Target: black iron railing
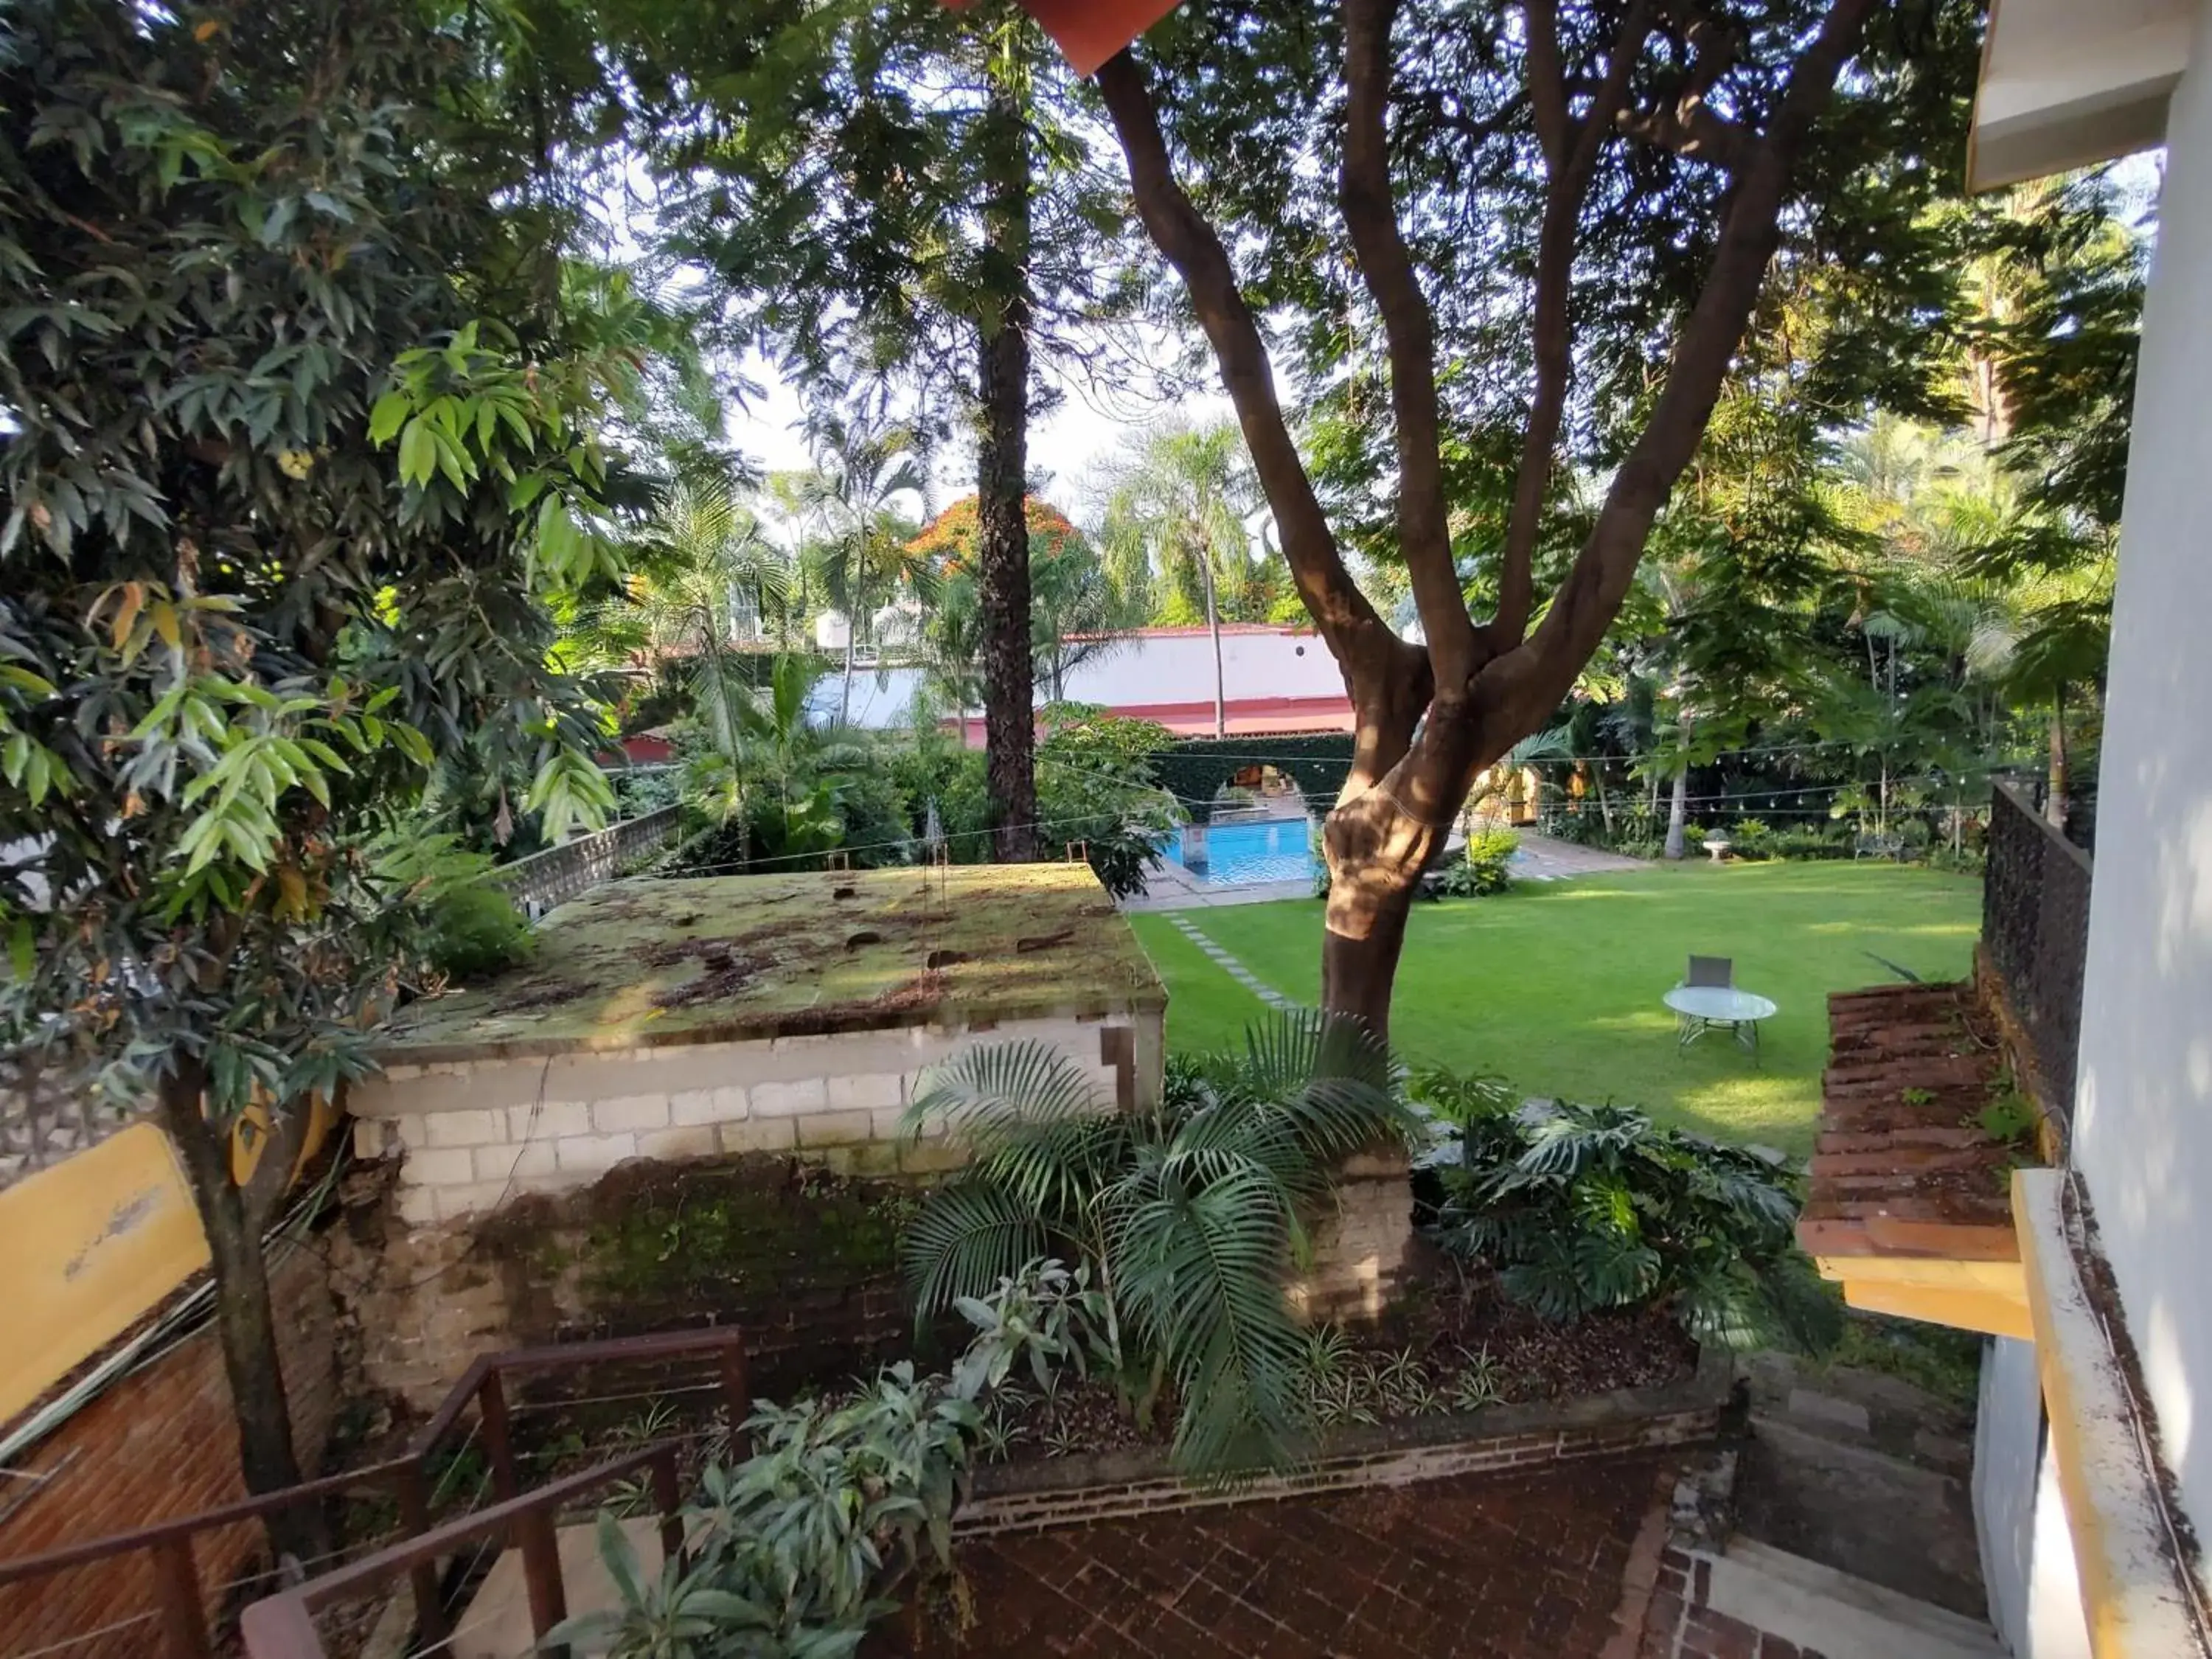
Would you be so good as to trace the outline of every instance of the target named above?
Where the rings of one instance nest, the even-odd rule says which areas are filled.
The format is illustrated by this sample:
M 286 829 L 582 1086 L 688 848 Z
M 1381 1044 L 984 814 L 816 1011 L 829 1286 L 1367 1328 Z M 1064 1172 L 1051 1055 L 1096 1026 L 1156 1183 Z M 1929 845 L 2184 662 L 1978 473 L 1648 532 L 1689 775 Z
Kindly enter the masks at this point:
M 2092 859 L 2035 811 L 2023 791 L 2002 781 L 1995 788 L 1988 839 L 1983 924 L 1984 949 L 2013 1015 L 2027 1035 L 2049 1108 L 2070 1124 L 2087 939 Z

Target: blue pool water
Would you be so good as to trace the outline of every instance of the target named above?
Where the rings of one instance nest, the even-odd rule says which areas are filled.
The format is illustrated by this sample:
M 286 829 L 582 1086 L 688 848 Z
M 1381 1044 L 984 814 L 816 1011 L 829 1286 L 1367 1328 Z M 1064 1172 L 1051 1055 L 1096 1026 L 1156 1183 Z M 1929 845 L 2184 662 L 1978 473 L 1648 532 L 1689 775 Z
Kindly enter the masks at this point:
M 1210 885 L 1233 885 L 1267 882 L 1310 881 L 1315 867 L 1306 823 L 1303 817 L 1284 821 L 1214 825 L 1207 832 L 1207 860 L 1202 867 L 1191 868 L 1183 862 L 1180 836 L 1170 836 L 1162 851 L 1168 862 L 1189 869 L 1193 877 Z

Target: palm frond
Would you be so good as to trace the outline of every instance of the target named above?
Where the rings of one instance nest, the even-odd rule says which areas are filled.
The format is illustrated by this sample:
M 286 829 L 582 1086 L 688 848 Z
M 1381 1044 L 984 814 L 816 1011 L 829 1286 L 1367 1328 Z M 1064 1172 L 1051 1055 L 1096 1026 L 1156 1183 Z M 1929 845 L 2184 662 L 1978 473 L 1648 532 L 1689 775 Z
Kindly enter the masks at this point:
M 1282 1191 L 1265 1171 L 1254 1167 L 1191 1188 L 1166 1178 L 1150 1199 L 1133 1208 L 1123 1221 L 1119 1255 L 1127 1263 L 1120 1290 L 1136 1322 L 1164 1358 L 1183 1405 L 1173 1449 L 1180 1468 L 1214 1472 L 1287 1458 L 1305 1421 L 1303 1387 L 1304 1338 L 1288 1306 L 1279 1279 L 1293 1215 Z
M 899 1252 L 902 1270 L 915 1294 L 919 1319 L 945 1310 L 958 1297 L 980 1296 L 1047 1250 L 1047 1231 L 1038 1213 L 1006 1189 L 985 1182 L 956 1182 L 933 1194 L 901 1237 Z
M 918 1134 L 931 1123 L 941 1123 L 954 1134 L 973 1134 L 992 1125 L 1009 1121 L 1048 1122 L 1075 1115 L 1095 1116 L 1108 1109 L 1087 1074 L 1060 1048 L 1030 1039 L 1014 1043 L 973 1047 L 950 1061 L 926 1070 L 901 1125 L 907 1133 Z

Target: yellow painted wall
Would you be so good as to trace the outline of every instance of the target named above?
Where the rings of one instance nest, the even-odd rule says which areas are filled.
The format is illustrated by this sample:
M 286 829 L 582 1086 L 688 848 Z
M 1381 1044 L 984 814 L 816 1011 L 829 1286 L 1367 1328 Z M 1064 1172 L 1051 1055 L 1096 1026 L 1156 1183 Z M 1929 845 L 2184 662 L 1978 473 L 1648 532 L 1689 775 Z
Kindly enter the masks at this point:
M 210 1255 L 185 1180 L 167 1137 L 153 1124 L 141 1122 L 0 1192 L 0 1287 L 4 1287 L 6 1340 L 0 1343 L 0 1424 L 13 1418 L 78 1365 L 99 1352 L 207 1265 Z

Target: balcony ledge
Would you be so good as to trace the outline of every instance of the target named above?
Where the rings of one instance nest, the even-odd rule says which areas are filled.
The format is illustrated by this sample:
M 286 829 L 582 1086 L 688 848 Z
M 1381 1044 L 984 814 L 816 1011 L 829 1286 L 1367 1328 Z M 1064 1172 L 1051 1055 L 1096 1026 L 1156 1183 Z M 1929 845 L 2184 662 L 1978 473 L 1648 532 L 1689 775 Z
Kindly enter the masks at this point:
M 2001 1052 L 1968 986 L 1943 984 L 1886 987 L 1831 996 L 1831 1062 L 1823 1079 L 1823 1106 L 1798 1238 L 1826 1278 L 1843 1285 L 1847 1303 L 1855 1308 L 2024 1340 L 2033 1334 L 2007 1185 L 2019 1149 L 1988 1133 L 1978 1121 L 2002 1073 Z
M 2139 1430 L 2142 1416 L 2087 1284 L 2066 1224 L 2062 1171 L 2042 1169 L 2014 1171 L 2012 1192 L 2053 1459 L 2073 1544 L 2083 1606 L 2094 1659 L 2179 1659 L 2208 1652 L 2188 1577 L 2195 1566 L 2178 1559 L 2160 1496 L 2161 1478 Z

